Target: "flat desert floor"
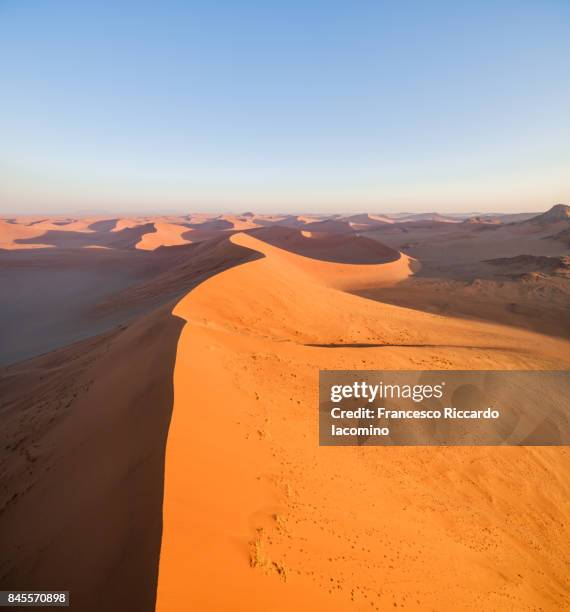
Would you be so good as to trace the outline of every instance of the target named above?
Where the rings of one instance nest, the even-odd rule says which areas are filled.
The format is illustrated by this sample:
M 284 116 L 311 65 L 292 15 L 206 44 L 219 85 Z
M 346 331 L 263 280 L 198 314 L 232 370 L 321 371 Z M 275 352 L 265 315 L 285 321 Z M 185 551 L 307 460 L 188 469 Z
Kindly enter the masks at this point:
M 570 370 L 570 207 L 558 205 L 543 213 L 464 217 L 440 215 L 189 215 L 155 218 L 9 218 L 0 220 L 0 278 L 5 289 L 0 302 L 0 413 L 0 589 L 63 589 L 71 591 L 72 607 L 81 611 L 290 610 L 560 610 L 570 608 L 570 455 L 567 447 L 318 447 L 318 374 L 320 369 L 435 369 Z

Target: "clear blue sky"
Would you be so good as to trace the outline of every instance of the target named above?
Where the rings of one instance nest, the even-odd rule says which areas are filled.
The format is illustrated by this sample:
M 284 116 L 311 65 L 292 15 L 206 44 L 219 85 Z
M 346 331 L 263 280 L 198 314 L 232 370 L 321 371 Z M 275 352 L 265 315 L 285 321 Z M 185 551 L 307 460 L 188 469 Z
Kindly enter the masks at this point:
M 566 0 L 439 0 L 365 1 L 307 0 L 136 1 L 0 0 L 0 214 L 65 212 L 92 209 L 133 212 L 155 210 L 361 211 L 436 210 L 445 211 L 542 210 L 559 201 L 570 201 L 570 2 Z

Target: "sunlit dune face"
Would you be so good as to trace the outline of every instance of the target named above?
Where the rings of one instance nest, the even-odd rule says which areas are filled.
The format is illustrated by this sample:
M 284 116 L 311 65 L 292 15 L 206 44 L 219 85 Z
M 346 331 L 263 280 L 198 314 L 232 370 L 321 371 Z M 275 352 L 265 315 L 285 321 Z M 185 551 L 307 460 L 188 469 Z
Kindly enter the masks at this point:
M 318 404 L 316 381 L 319 369 L 541 369 L 569 367 L 569 343 L 505 326 L 485 324 L 388 305 L 338 290 L 339 277 L 349 291 L 372 269 L 367 281 L 396 286 L 411 276 L 407 257 L 377 265 L 334 263 L 287 250 L 288 233 L 270 233 L 265 241 L 260 233 L 232 235 L 231 242 L 264 255 L 209 279 L 180 301 L 173 312 L 187 321 L 179 342 L 174 377 L 174 412 L 167 446 L 163 534 L 156 610 L 168 612 L 187 609 L 188 602 L 198 609 L 221 609 L 276 610 L 346 610 L 407 608 L 417 610 L 442 608 L 441 593 L 446 592 L 454 604 L 441 609 L 470 609 L 475 596 L 478 609 L 500 609 L 506 588 L 512 601 L 549 607 L 550 596 L 560 604 L 565 598 L 557 578 L 565 574 L 564 559 L 557 542 L 563 492 L 557 484 L 569 465 L 557 449 L 426 448 L 379 448 L 318 448 L 315 411 Z M 546 507 L 556 514 L 540 532 L 545 549 L 535 550 L 536 523 L 544 520 Z M 548 493 L 542 508 L 531 481 Z M 533 589 L 517 578 L 519 574 L 533 576 Z M 516 537 L 507 523 L 513 515 L 518 517 Z M 192 593 L 186 590 L 186 576 L 194 577 Z M 297 232 L 305 241 L 315 239 Z
M 142 236 L 140 241 L 136 245 L 136 249 L 147 250 L 154 250 L 160 247 L 176 246 L 186 244 L 190 244 L 191 240 L 186 237 L 192 234 L 192 229 L 186 226 L 170 223 L 154 222 L 154 231 L 146 233 Z
M 4 582 L 14 584 L 67 584 L 79 609 L 98 612 L 100 590 L 113 593 L 119 609 L 153 609 L 168 612 L 195 610 L 442 610 L 565 609 L 568 525 L 566 510 L 570 464 L 563 448 L 318 447 L 318 371 L 329 370 L 550 370 L 570 368 L 568 225 L 564 207 L 542 218 L 500 223 L 421 220 L 384 223 L 370 215 L 342 216 L 227 214 L 166 216 L 6 219 L 0 222 L 0 241 L 14 248 L 1 250 L 0 274 L 9 299 L 2 300 L 1 358 L 9 365 L 2 382 L 3 518 L 2 562 Z M 76 559 L 89 558 L 89 571 Z M 39 507 L 45 520 L 34 522 Z M 74 504 L 64 503 L 72 490 Z

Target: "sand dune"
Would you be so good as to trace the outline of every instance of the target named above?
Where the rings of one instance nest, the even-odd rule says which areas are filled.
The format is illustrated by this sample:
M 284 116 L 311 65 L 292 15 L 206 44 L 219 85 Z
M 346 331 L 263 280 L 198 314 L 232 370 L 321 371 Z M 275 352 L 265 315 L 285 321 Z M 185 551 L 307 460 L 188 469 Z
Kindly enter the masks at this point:
M 270 228 L 264 228 L 251 232 L 252 235 L 264 241 L 289 251 L 315 259 L 340 263 L 369 264 L 385 263 L 399 258 L 398 252 L 371 239 L 351 234 L 337 234 L 306 229 L 298 230 L 274 226 Z
M 51 248 L 44 249 L 8 251 L 0 257 L 0 284 L 11 289 L 0 296 L 0 365 L 28 358 L 104 331 L 125 322 L 174 296 L 163 295 L 163 301 L 152 304 L 142 302 L 125 304 L 124 308 L 98 310 L 99 304 L 106 302 L 113 296 L 160 274 L 166 262 L 153 254 L 135 250 L 91 249 L 83 248 L 72 250 Z
M 134 249 L 50 249 L 27 251 L 7 251 L 0 259 L 0 282 L 11 289 L 0 297 L 0 365 L 28 358 L 102 332 L 129 321 L 185 293 L 209 276 L 241 261 L 252 253 L 228 242 L 227 236 L 220 236 L 207 242 L 169 247 L 160 247 L 153 251 Z M 41 295 L 41 316 L 37 316 L 38 310 L 38 295 Z
M 303 225 L 303 229 L 307 231 L 331 234 L 336 234 L 351 233 L 354 231 L 349 222 L 335 219 L 327 219 L 316 221 L 308 222 Z
M 232 224 L 232 229 L 241 231 L 254 228 L 259 227 L 259 224 L 251 217 L 246 216 L 226 215 L 222 215 L 220 218 Z
M 434 211 L 430 213 L 404 213 L 396 215 L 393 215 L 393 218 L 398 220 L 398 222 L 429 222 L 456 223 L 462 220 L 452 216 L 443 215 Z
M 3 413 L 0 502 L 0 583 L 21 589 L 63 589 L 72 591 L 73 608 L 85 612 L 108 610 L 152 610 L 154 606 L 161 527 L 164 447 L 172 405 L 172 370 L 181 321 L 170 314 L 171 307 L 163 309 L 125 329 L 109 333 L 3 370 L 0 380 Z
M 192 241 L 185 238 L 190 232 L 187 226 L 177 224 L 162 222 L 153 223 L 155 231 L 143 234 L 141 238 L 135 245 L 137 249 L 146 250 L 154 250 L 162 246 L 172 246 L 184 244 L 188 244 Z
M 72 249 L 90 247 L 101 247 L 119 249 L 127 249 L 134 248 L 144 234 L 155 230 L 152 223 L 142 224 L 112 232 L 109 225 L 105 225 L 103 229 L 92 229 L 88 226 L 78 229 L 72 229 L 65 227 L 38 224 L 24 229 L 24 235 L 12 238 L 3 248 L 13 249 L 14 248 L 23 249 L 43 247 L 54 247 L 60 249 Z M 3 226 L 0 230 L 10 237 L 10 230 Z M 97 222 L 92 224 L 97 228 Z
M 567 324 L 570 301 L 565 242 L 550 236 L 565 231 L 564 218 L 532 225 L 434 220 L 383 223 L 370 214 L 351 222 L 340 216 L 242 214 L 193 214 L 167 217 L 19 218 L 0 221 L 0 281 L 11 288 L 0 303 L 4 344 L 29 351 L 8 361 L 50 352 L 0 369 L 3 427 L 0 437 L 0 584 L 5 588 L 70 589 L 76 609 L 149 612 L 179 610 L 508 610 L 569 608 L 568 556 L 562 543 L 569 538 L 570 460 L 565 448 L 318 447 L 318 371 L 322 369 L 570 369 L 570 339 L 559 329 Z
M 368 239 L 350 235 L 328 235 L 318 234 L 310 238 L 305 237 L 302 232 L 280 228 L 272 228 L 268 231 L 256 231 L 247 236 L 239 234 L 231 238 L 233 242 L 267 253 L 293 266 L 304 275 L 310 276 L 313 281 L 323 282 L 332 287 L 351 290 L 382 286 L 406 279 L 418 268 L 419 264 L 407 256 Z
M 154 272 L 151 277 L 132 284 L 119 291 L 115 292 L 97 304 L 96 313 L 103 314 L 108 312 L 115 313 L 144 305 L 149 308 L 157 304 L 183 295 L 206 279 L 231 267 L 260 256 L 257 252 L 242 248 L 230 241 L 228 236 L 218 236 L 211 239 L 176 247 L 164 247 L 153 252 Z
M 0 221 L 0 249 L 11 250 L 25 248 L 48 248 L 52 245 L 38 243 L 32 245 L 20 244 L 19 240 L 35 238 L 43 233 L 40 229 L 39 231 L 32 226 L 1 220 Z
M 264 257 L 214 276 L 178 303 L 173 314 L 187 320 L 178 345 L 174 378 L 174 412 L 167 445 L 163 537 L 160 563 L 157 611 L 184 610 L 193 607 L 206 610 L 375 609 L 519 609 L 529 606 L 560 609 L 569 602 L 563 582 L 566 571 L 560 529 L 567 530 L 564 506 L 570 465 L 564 449 L 499 448 L 439 449 L 319 448 L 316 444 L 316 381 L 319 368 L 422 368 L 513 369 L 569 367 L 570 343 L 513 329 L 435 316 L 362 299 L 316 281 L 304 268 L 305 259 L 241 233 L 231 238 L 236 244 L 262 252 Z M 191 591 L 186 588 L 188 575 L 193 577 Z M 349 348 L 364 343 L 377 348 Z M 347 348 L 325 348 L 333 343 Z M 536 486 L 544 493 L 537 499 Z
M 359 231 L 371 230 L 381 225 L 394 223 L 394 220 L 387 216 L 377 215 L 365 214 L 360 214 L 343 217 L 343 221 L 347 221 L 354 230 Z
M 443 224 L 437 228 L 414 227 L 399 233 L 376 230 L 363 234 L 405 253 L 422 263 L 414 277 L 390 287 L 370 288 L 362 294 L 373 299 L 446 315 L 493 321 L 563 337 L 568 337 L 570 328 L 565 323 L 570 306 L 570 286 L 563 273 L 556 271 L 569 252 L 564 240 L 552 234 L 566 224 L 564 208 L 555 208 L 546 212 L 538 224 L 530 220 L 509 224 L 481 224 L 477 223 Z M 545 270 L 544 261 L 555 266 L 553 270 Z
M 129 218 L 122 218 L 117 220 L 114 227 L 109 231 L 116 232 L 121 231 L 125 229 L 130 229 L 135 227 L 139 225 L 143 225 L 149 222 L 151 219 Z
M 188 226 L 194 229 L 204 231 L 211 231 L 228 230 L 233 229 L 233 223 L 225 219 L 221 218 L 217 218 L 213 219 L 206 219 L 201 221 L 197 223 L 192 223 Z

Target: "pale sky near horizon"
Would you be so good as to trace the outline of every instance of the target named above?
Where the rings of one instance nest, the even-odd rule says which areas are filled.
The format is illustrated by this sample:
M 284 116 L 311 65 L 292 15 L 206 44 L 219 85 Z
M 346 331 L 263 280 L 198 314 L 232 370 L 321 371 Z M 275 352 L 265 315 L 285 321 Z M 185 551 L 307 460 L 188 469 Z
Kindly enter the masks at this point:
M 260 0 L 76 2 L 69 0 L 0 0 L 0 214 L 61 214 L 88 211 L 136 213 L 198 210 L 275 212 L 540 211 L 558 202 L 570 203 L 570 6 L 569 0 L 385 1 L 294 0 L 268 3 Z

